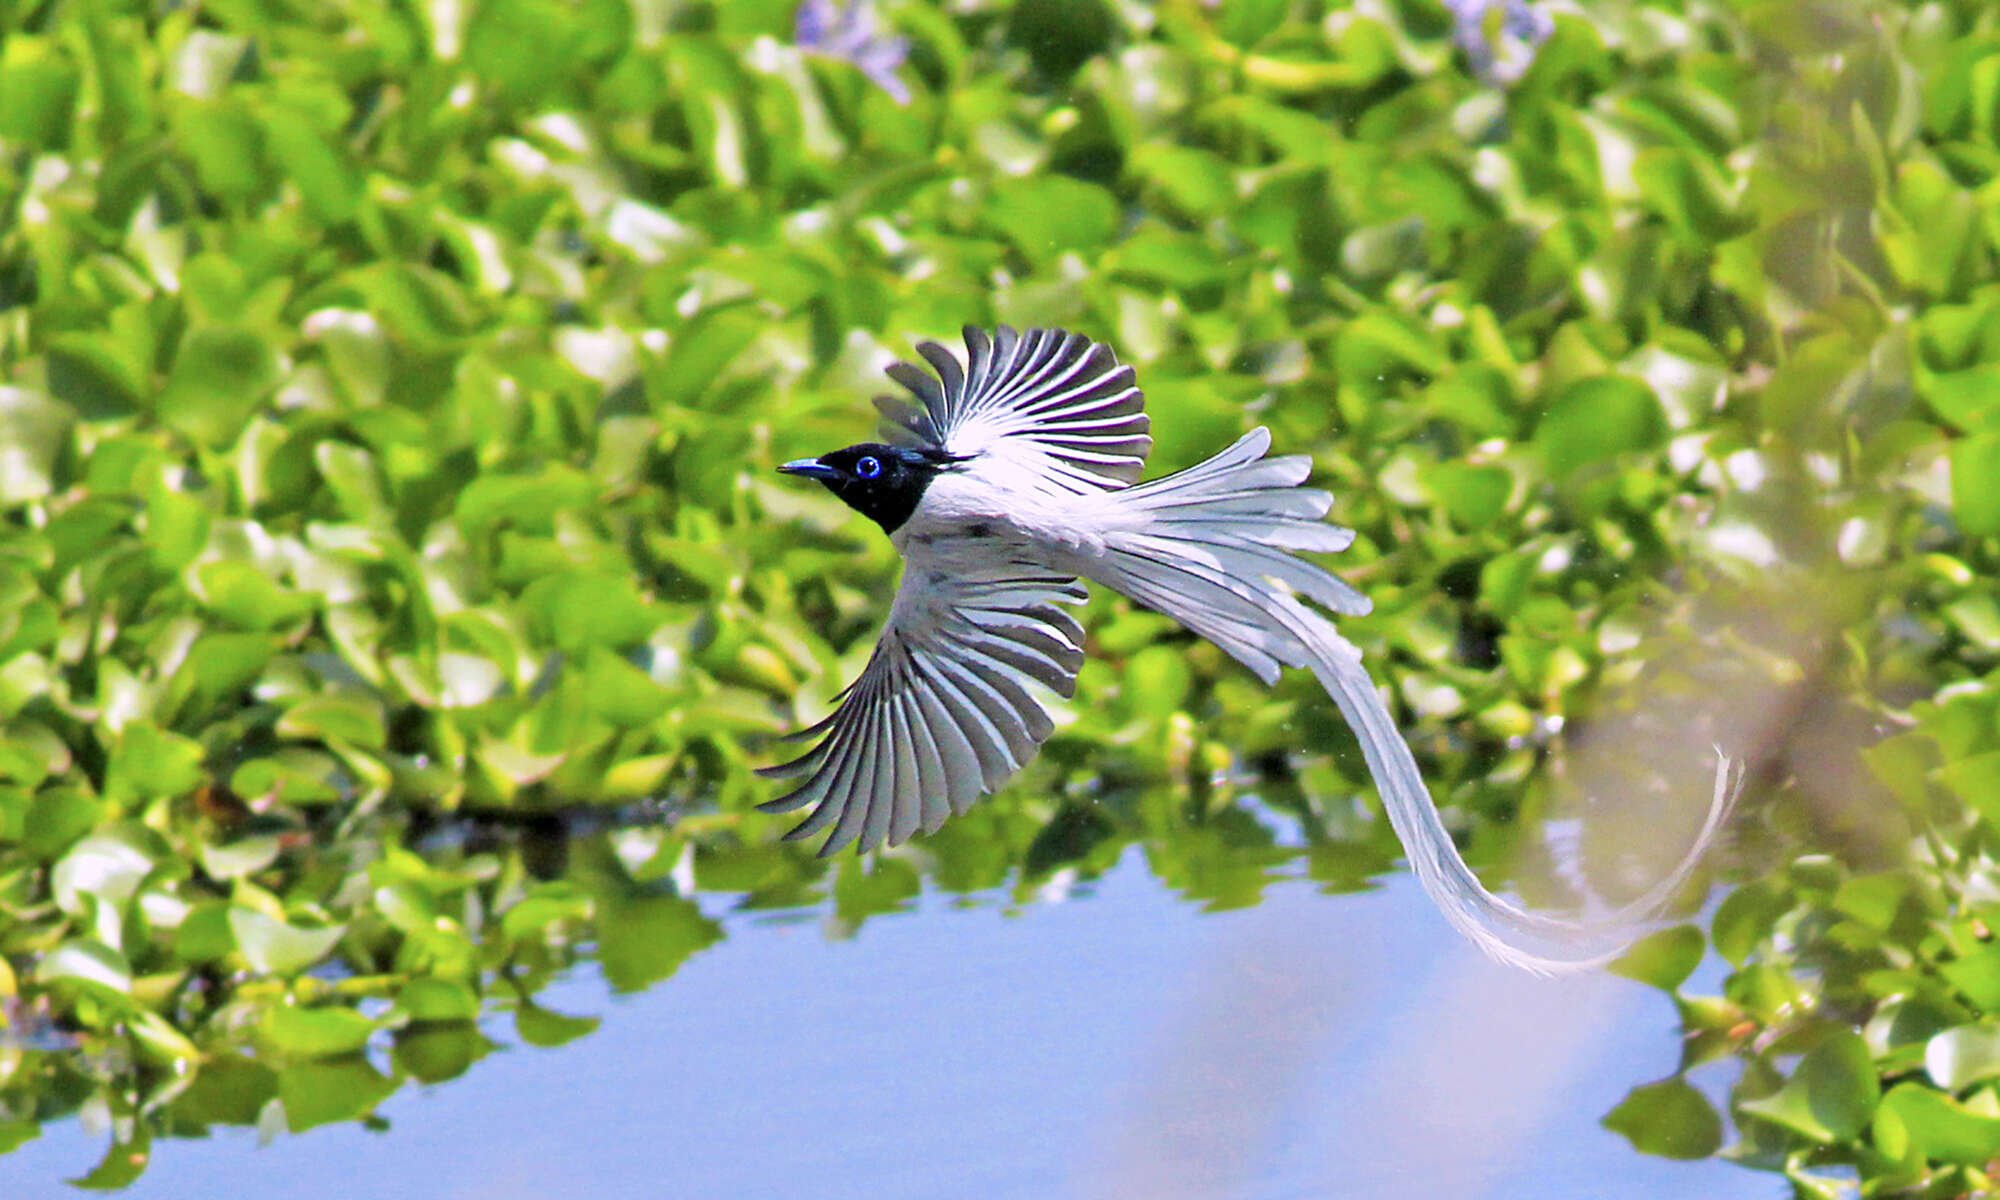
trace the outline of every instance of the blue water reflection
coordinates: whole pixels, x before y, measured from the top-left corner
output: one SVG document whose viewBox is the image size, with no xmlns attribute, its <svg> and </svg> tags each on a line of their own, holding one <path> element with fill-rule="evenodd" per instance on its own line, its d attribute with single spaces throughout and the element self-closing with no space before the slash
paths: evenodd
<svg viewBox="0 0 2000 1200">
<path fill-rule="evenodd" d="M 915 916 L 871 920 L 853 941 L 826 941 L 812 924 L 733 924 L 730 938 L 648 993 L 616 999 L 593 973 L 565 979 L 538 998 L 563 1012 L 602 1014 L 601 1030 L 555 1051 L 519 1046 L 504 1026 L 491 1031 L 507 1047 L 449 1086 L 404 1089 L 382 1106 L 388 1133 L 338 1124 L 259 1148 L 249 1132 L 156 1143 L 157 1160 L 126 1196 L 281 1195 L 298 1198 L 627 1196 L 816 1197 L 1597 1196 L 1770 1196 L 1770 1178 L 1711 1160 L 1685 1165 L 1639 1155 L 1597 1122 L 1634 1085 L 1669 1073 L 1676 1058 L 1674 1015 L 1665 997 L 1615 976 L 1547 981 L 1489 965 L 1447 928 L 1407 876 L 1376 893 L 1329 898 L 1301 885 L 1275 887 L 1257 908 L 1204 915 L 1166 891 L 1133 855 L 1085 895 L 1008 914 L 1001 903 L 964 912 L 928 896 Z M 104 1140 L 67 1121 L 0 1162 L 10 1197 L 54 1193 L 102 1155 Z"/>
</svg>

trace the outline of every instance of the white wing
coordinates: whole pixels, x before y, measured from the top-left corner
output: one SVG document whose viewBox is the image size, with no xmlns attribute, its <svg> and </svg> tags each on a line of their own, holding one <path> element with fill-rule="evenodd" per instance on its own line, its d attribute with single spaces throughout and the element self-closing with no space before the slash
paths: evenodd
<svg viewBox="0 0 2000 1200">
<path fill-rule="evenodd" d="M 1021 334 L 1003 325 L 991 336 L 969 325 L 964 331 L 968 357 L 963 367 L 949 350 L 931 341 L 917 347 L 936 372 L 935 376 L 913 363 L 895 363 L 887 373 L 917 397 L 922 407 L 894 397 L 877 398 L 889 440 L 965 457 L 992 456 L 1011 461 L 1025 469 L 1019 476 L 1061 491 L 1084 494 L 1128 485 L 1138 480 L 1151 444 L 1143 397 L 1131 367 L 1119 364 L 1111 349 L 1077 334 L 1055 329 L 1031 329 Z"/>
<path fill-rule="evenodd" d="M 812 806 L 812 813 L 786 839 L 803 838 L 833 828 L 820 853 L 824 857 L 859 839 L 862 851 L 902 842 L 919 829 L 929 833 L 1009 778 L 1050 734 L 1053 725 L 1030 683 L 1070 697 L 1082 658 L 1080 625 L 1059 605 L 1083 602 L 1087 593 L 1078 581 L 996 550 L 991 540 L 964 546 L 955 538 L 908 546 L 904 575 L 882 638 L 862 675 L 843 693 L 834 714 L 791 738 L 825 737 L 809 752 L 792 762 L 760 771 L 767 776 L 809 775 L 799 788 L 759 807 L 782 812 Z"/>
</svg>

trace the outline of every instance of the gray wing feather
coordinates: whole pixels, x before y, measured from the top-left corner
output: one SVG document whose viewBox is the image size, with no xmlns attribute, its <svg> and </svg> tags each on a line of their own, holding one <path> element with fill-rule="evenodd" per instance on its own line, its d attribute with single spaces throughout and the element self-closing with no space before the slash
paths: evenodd
<svg viewBox="0 0 2000 1200">
<path fill-rule="evenodd" d="M 1035 687 L 1072 696 L 1082 655 L 1080 625 L 1059 605 L 1079 603 L 1087 594 L 1075 579 L 993 553 L 989 543 L 955 549 L 948 540 L 913 552 L 882 638 L 862 675 L 842 696 L 835 711 L 810 729 L 821 740 L 797 759 L 760 772 L 773 777 L 806 776 L 793 791 L 760 807 L 770 811 L 812 810 L 787 838 L 809 837 L 831 829 L 822 856 L 857 842 L 863 851 L 902 842 L 918 830 L 931 831 L 1010 777 L 1054 730 Z"/>
</svg>

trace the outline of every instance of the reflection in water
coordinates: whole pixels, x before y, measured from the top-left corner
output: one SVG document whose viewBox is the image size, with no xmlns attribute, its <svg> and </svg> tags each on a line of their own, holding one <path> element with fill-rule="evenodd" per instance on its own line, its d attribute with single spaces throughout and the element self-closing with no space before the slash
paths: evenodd
<svg viewBox="0 0 2000 1200">
<path fill-rule="evenodd" d="M 1015 906 L 1005 893 L 972 896 L 969 910 L 931 892 L 912 918 L 868 923 L 857 945 L 728 916 L 729 945 L 691 959 L 672 984 L 614 1000 L 587 964 L 543 990 L 546 1007 L 602 1022 L 594 1034 L 550 1052 L 523 1047 L 500 1019 L 486 1031 L 509 1048 L 482 1060 L 462 1084 L 402 1090 L 381 1105 L 386 1135 L 338 1124 L 252 1152 L 250 1129 L 161 1148 L 135 1198 L 271 1191 L 306 1200 L 367 1194 L 502 1198 L 559 1195 L 902 1197 L 974 1196 L 1424 1196 L 1448 1186 L 1467 1196 L 1764 1196 L 1759 1176 L 1718 1162 L 1680 1165 L 1637 1155 L 1596 1121 L 1636 1081 L 1667 1072 L 1676 1053 L 1668 1006 L 1648 990 L 1612 977 L 1547 981 L 1492 967 L 1437 919 L 1410 880 L 1331 902 L 1307 886 L 1276 886 L 1258 908 L 1204 915 L 1173 896 L 1132 852 L 1070 904 Z M 76 1172 L 102 1150 L 102 1135 L 66 1122 L 9 1158 L 5 1178 L 50 1181 Z M 1179 1189 L 1141 1190 L 1167 1176 Z"/>
</svg>

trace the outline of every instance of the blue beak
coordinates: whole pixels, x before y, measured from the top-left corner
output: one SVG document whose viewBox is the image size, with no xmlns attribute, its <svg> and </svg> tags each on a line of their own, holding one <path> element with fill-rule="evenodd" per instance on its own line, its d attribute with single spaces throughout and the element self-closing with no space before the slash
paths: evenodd
<svg viewBox="0 0 2000 1200">
<path fill-rule="evenodd" d="M 826 465 L 815 459 L 801 459 L 784 463 L 777 469 L 783 473 L 804 476 L 825 480 L 839 478 L 841 474 L 837 469 Z"/>
</svg>

